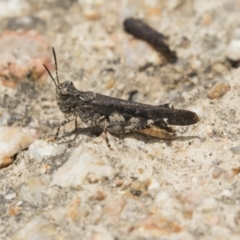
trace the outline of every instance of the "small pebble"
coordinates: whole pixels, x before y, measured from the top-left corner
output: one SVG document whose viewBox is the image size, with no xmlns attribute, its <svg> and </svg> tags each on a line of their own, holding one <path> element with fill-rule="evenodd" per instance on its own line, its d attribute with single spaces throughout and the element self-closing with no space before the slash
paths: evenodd
<svg viewBox="0 0 240 240">
<path fill-rule="evenodd" d="M 213 210 L 217 208 L 217 201 L 213 198 L 205 198 L 202 202 L 199 208 L 202 210 L 200 211 L 208 212 Z"/>
<path fill-rule="evenodd" d="M 46 192 L 48 186 L 48 182 L 47 181 L 42 179 L 43 178 L 32 177 L 34 178 L 29 179 L 26 184 L 22 185 L 20 191 L 20 196 L 24 202 L 25 201 L 26 201 L 34 205 L 38 205 L 42 203 L 43 201 L 44 195 Z"/>
<path fill-rule="evenodd" d="M 203 26 L 209 26 L 212 22 L 212 17 L 211 16 L 208 12 L 206 13 L 202 16 L 201 23 Z"/>
<path fill-rule="evenodd" d="M 231 150 L 233 154 L 240 154 L 240 145 L 238 145 L 238 146 L 230 148 L 230 150 Z"/>
<path fill-rule="evenodd" d="M 65 148 L 64 145 L 61 145 L 57 147 L 43 140 L 37 140 L 33 142 L 29 147 L 28 154 L 29 152 L 29 157 L 36 160 L 40 162 L 46 157 L 49 156 L 55 156 L 60 155 L 64 152 Z"/>
<path fill-rule="evenodd" d="M 160 186 L 159 182 L 155 179 L 150 179 L 147 184 L 147 189 L 150 193 L 151 192 L 159 191 L 160 187 Z"/>
<path fill-rule="evenodd" d="M 15 204 L 18 206 L 21 206 L 23 203 L 23 201 L 19 201 Z"/>
<path fill-rule="evenodd" d="M 96 182 L 102 179 L 112 179 L 115 175 L 115 171 L 110 165 L 110 164 L 101 159 L 96 155 L 92 153 L 84 146 L 81 145 L 75 149 L 71 156 L 65 164 L 58 169 L 53 178 L 52 184 L 64 187 L 70 186 L 73 187 L 81 186 L 86 180 L 90 182 Z"/>
<path fill-rule="evenodd" d="M 117 178 L 116 178 L 114 183 L 113 186 L 116 187 L 121 187 L 123 185 L 124 181 L 123 179 Z"/>
<path fill-rule="evenodd" d="M 16 216 L 21 212 L 21 208 L 18 206 L 12 205 L 14 206 L 10 206 L 7 211 L 6 215 L 11 216 Z"/>
<path fill-rule="evenodd" d="M 227 69 L 223 64 L 219 63 L 214 63 L 212 66 L 212 68 L 216 73 L 223 74 L 228 71 L 227 70 Z"/>
<path fill-rule="evenodd" d="M 106 193 L 100 190 L 97 190 L 91 198 L 95 199 L 96 200 L 101 201 L 105 199 L 107 195 Z"/>
<path fill-rule="evenodd" d="M 232 192 L 230 190 L 226 189 L 222 191 L 220 195 L 222 196 L 220 197 L 225 197 L 230 198 L 232 196 Z"/>
<path fill-rule="evenodd" d="M 10 193 L 5 196 L 4 198 L 7 200 L 11 200 L 15 198 L 16 198 L 16 193 L 14 192 L 15 193 Z"/>
<path fill-rule="evenodd" d="M 190 65 L 193 70 L 196 70 L 200 68 L 202 64 L 202 62 L 200 60 L 196 59 L 195 59 L 191 61 Z"/>
<path fill-rule="evenodd" d="M 168 193 L 164 191 L 160 191 L 156 196 L 155 201 L 157 203 L 161 203 L 167 201 L 169 198 L 169 194 Z"/>
<path fill-rule="evenodd" d="M 167 219 L 160 215 L 154 214 L 149 214 L 148 216 L 141 220 L 136 224 L 134 228 L 134 232 L 136 232 L 142 236 L 147 234 L 149 240 L 150 239 L 155 238 L 159 239 L 161 237 L 169 235 L 169 234 L 178 233 L 182 231 L 182 227 L 176 222 Z"/>
<path fill-rule="evenodd" d="M 226 92 L 230 90 L 230 87 L 228 83 L 220 82 L 218 83 L 212 88 L 207 95 L 208 98 L 213 99 L 218 99 L 223 96 Z"/>
<path fill-rule="evenodd" d="M 232 168 L 228 173 L 229 177 L 232 178 L 233 178 L 240 173 L 240 167 L 236 167 L 238 168 Z"/>
<path fill-rule="evenodd" d="M 219 178 L 220 177 L 222 173 L 222 169 L 217 166 L 215 166 L 212 172 L 212 177 L 215 178 Z"/>
<path fill-rule="evenodd" d="M 108 89 L 110 89 L 114 87 L 115 83 L 116 82 L 112 79 L 110 79 L 106 84 L 105 88 Z"/>
<path fill-rule="evenodd" d="M 14 156 L 16 154 L 24 149 L 26 149 L 37 137 L 37 133 L 35 129 L 26 128 L 12 127 L 0 127 L 0 168 L 6 167 L 7 166 L 13 162 Z"/>
<path fill-rule="evenodd" d="M 86 9 L 85 11 L 84 9 L 83 16 L 88 20 L 96 20 L 100 18 L 100 17 L 99 13 L 95 10 L 91 9 Z"/>
<path fill-rule="evenodd" d="M 233 61 L 238 61 L 240 58 L 239 50 L 240 48 L 240 40 L 232 40 L 227 49 L 226 56 Z"/>
</svg>

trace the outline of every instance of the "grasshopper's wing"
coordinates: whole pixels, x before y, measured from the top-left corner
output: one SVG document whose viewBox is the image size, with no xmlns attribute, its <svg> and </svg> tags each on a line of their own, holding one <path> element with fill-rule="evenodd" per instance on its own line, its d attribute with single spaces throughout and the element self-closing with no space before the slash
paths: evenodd
<svg viewBox="0 0 240 240">
<path fill-rule="evenodd" d="M 152 120 L 155 122 L 166 120 L 167 123 L 171 125 L 189 125 L 197 123 L 199 119 L 196 113 L 187 110 L 175 109 L 171 108 L 164 105 L 160 106 L 153 106 L 151 105 L 128 101 L 99 94 L 96 94 L 94 98 L 88 100 L 88 106 L 91 106 L 92 110 L 106 116 L 109 116 L 116 113 L 125 117 L 137 117 L 148 120 Z"/>
</svg>

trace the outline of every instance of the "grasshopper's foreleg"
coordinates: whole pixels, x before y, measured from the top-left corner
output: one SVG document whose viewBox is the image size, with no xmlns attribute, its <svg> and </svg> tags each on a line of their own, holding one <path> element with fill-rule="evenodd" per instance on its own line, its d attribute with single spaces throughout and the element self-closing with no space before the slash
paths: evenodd
<svg viewBox="0 0 240 240">
<path fill-rule="evenodd" d="M 54 138 L 55 140 L 57 138 L 61 127 L 70 122 L 74 120 L 75 120 L 75 131 L 77 128 L 77 117 L 73 118 L 70 118 L 65 120 L 58 125 L 57 131 Z"/>
</svg>

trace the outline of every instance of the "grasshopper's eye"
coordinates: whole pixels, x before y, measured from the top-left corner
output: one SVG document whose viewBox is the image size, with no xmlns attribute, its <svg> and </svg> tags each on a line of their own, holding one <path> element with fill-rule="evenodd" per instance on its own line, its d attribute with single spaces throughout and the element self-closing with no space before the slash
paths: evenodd
<svg viewBox="0 0 240 240">
<path fill-rule="evenodd" d="M 67 87 L 62 89 L 62 94 L 68 94 L 69 92 Z"/>
</svg>

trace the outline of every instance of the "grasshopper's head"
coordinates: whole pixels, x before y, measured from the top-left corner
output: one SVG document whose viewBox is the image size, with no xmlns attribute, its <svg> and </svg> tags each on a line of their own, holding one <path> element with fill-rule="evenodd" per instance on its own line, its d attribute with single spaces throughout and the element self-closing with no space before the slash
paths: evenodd
<svg viewBox="0 0 240 240">
<path fill-rule="evenodd" d="M 52 48 L 53 53 L 55 62 L 56 75 L 56 79 L 54 79 L 48 68 L 44 65 L 43 65 L 47 71 L 50 76 L 56 87 L 56 95 L 57 103 L 60 109 L 63 113 L 70 114 L 72 113 L 72 111 L 74 103 L 74 98 L 78 93 L 79 91 L 75 88 L 74 84 L 70 81 L 66 81 L 62 83 L 59 82 L 57 67 L 57 63 L 56 56 L 54 48 Z"/>
<path fill-rule="evenodd" d="M 57 85 L 56 90 L 57 95 L 59 95 L 66 98 L 68 96 L 74 96 L 78 94 L 78 90 L 75 87 L 73 83 L 74 82 L 68 81 L 66 81 Z"/>
<path fill-rule="evenodd" d="M 59 84 L 56 88 L 56 97 L 57 103 L 61 111 L 66 114 L 73 114 L 73 109 L 75 108 L 76 102 L 76 95 L 78 94 L 78 90 L 75 87 L 71 81 L 66 81 L 64 82 Z"/>
</svg>

